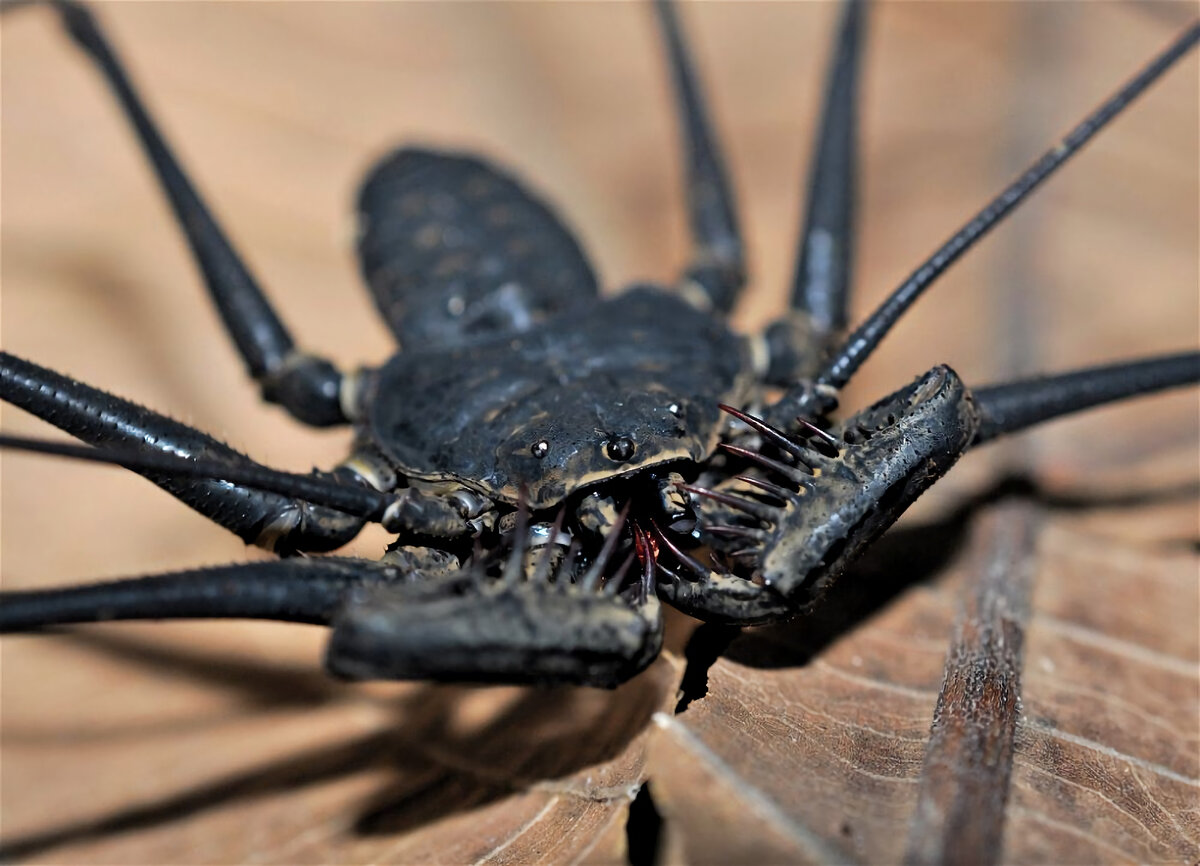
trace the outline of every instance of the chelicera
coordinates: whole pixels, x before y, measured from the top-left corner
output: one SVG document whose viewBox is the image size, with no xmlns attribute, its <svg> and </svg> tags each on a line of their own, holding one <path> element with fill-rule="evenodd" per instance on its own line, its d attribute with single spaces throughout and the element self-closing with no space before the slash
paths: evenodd
<svg viewBox="0 0 1200 866">
<path fill-rule="evenodd" d="M 706 620 L 748 625 L 786 619 L 811 609 L 852 560 L 971 447 L 1057 415 L 1200 379 L 1200 359 L 1193 353 L 975 390 L 941 366 L 861 412 L 836 421 L 839 392 L 892 324 L 938 275 L 1200 37 L 1194 25 L 1117 95 L 1058 144 L 914 272 L 881 309 L 846 336 L 852 218 L 858 58 L 864 8 L 848 4 L 840 27 L 790 312 L 759 337 L 741 337 L 726 322 L 745 277 L 741 238 L 723 167 L 671 5 L 657 5 L 684 126 L 694 256 L 674 286 L 637 286 L 603 299 L 583 251 L 549 206 L 505 172 L 474 156 L 408 147 L 374 166 L 360 190 L 358 247 L 364 277 L 401 350 L 378 368 L 348 372 L 299 349 L 171 155 L 89 12 L 75 3 L 54 2 L 69 32 L 101 68 L 138 132 L 192 246 L 215 303 L 263 396 L 312 426 L 353 425 L 353 451 L 333 471 L 303 477 L 269 470 L 197 430 L 10 354 L 0 360 L 0 395 L 88 443 L 83 449 L 6 438 L 8 447 L 40 448 L 129 466 L 243 539 L 283 554 L 281 559 L 58 590 L 3 594 L 0 627 L 7 631 L 122 618 L 242 617 L 329 625 L 328 668 L 344 677 L 616 685 L 645 667 L 662 646 L 662 600 Z M 336 550 L 370 521 L 379 522 L 397 538 L 381 561 L 291 555 Z"/>
</svg>

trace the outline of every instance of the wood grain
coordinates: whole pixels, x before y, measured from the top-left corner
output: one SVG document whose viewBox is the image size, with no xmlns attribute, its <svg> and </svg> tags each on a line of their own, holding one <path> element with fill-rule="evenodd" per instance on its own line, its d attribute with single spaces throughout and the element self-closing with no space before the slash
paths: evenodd
<svg viewBox="0 0 1200 866">
<path fill-rule="evenodd" d="M 974 454 L 926 497 L 821 618 L 743 635 L 709 671 L 708 694 L 672 716 L 675 664 L 669 661 L 616 695 L 394 686 L 350 690 L 320 677 L 318 630 L 259 624 L 120 625 L 58 639 L 4 639 L 2 837 L 30 862 L 420 862 L 622 860 L 630 788 L 648 772 L 673 860 L 900 860 L 911 828 L 933 715 L 973 550 L 966 531 L 999 476 L 1014 468 L 1032 479 L 1041 514 L 1002 846 L 1004 862 L 1195 860 L 1200 745 L 1197 410 L 1194 391 L 1128 404 L 1053 425 L 1009 450 Z M 404 141 L 475 149 L 516 170 L 563 208 L 610 287 L 673 274 L 687 248 L 667 88 L 647 10 L 631 4 L 109 4 L 99 9 L 166 129 L 302 341 L 348 365 L 380 362 L 393 348 L 355 274 L 348 209 L 355 185 L 374 157 Z M 336 463 L 348 445 L 346 432 L 307 432 L 258 402 L 202 294 L 187 254 L 108 94 L 44 9 L 5 14 L 0 29 L 3 141 L 0 234 L 3 347 L 188 420 L 273 465 L 300 470 Z M 970 382 L 1198 345 L 1197 74 L 1193 56 L 942 281 L 863 370 L 846 402 L 859 404 L 946 360 Z M 867 310 L 967 215 L 1167 40 L 1195 4 L 930 4 L 878 4 L 869 32 L 857 311 Z M 756 329 L 782 308 L 833 6 L 798 4 L 689 4 L 684 11 L 740 195 L 754 278 L 736 322 Z M 112 470 L 3 455 L 1 544 L 4 586 L 27 587 L 258 557 L 140 479 Z M 5 409 L 3 427 L 44 436 L 44 426 Z M 375 556 L 386 538 L 367 532 L 350 551 Z"/>
</svg>

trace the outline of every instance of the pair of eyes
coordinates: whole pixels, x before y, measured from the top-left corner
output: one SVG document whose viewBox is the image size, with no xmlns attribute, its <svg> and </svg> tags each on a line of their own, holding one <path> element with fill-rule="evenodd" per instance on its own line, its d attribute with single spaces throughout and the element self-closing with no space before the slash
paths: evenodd
<svg viewBox="0 0 1200 866">
<path fill-rule="evenodd" d="M 615 436 L 608 441 L 605 447 L 606 455 L 615 462 L 626 462 L 633 458 L 636 450 L 635 444 L 628 436 Z M 531 454 L 538 459 L 544 458 L 549 453 L 550 443 L 546 440 L 539 440 L 532 445 L 530 449 Z"/>
<path fill-rule="evenodd" d="M 617 435 L 609 438 L 605 445 L 606 454 L 613 462 L 622 463 L 630 461 L 636 453 L 636 446 L 633 440 L 627 435 Z M 543 439 L 535 442 L 530 446 L 530 452 L 536 459 L 542 459 L 549 453 L 550 445 L 549 441 Z M 678 402 L 673 402 L 665 407 L 668 412 L 677 419 L 681 419 L 683 414 L 682 408 Z M 676 435 L 682 435 L 683 427 L 679 427 Z"/>
</svg>

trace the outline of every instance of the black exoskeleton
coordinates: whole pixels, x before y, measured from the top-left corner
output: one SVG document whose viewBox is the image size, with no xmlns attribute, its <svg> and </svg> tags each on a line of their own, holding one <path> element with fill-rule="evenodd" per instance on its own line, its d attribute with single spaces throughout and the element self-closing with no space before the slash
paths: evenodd
<svg viewBox="0 0 1200 866">
<path fill-rule="evenodd" d="M 410 148 L 394 151 L 372 169 L 358 194 L 358 249 L 363 275 L 401 350 L 378 367 L 348 373 L 298 347 L 165 143 L 89 10 L 72 0 L 46 0 L 113 89 L 170 200 L 219 313 L 262 395 L 310 426 L 353 425 L 351 454 L 330 472 L 299 475 L 271 470 L 198 430 L 23 359 L 0 352 L 0 397 L 88 443 L 80 446 L 2 436 L 0 445 L 126 465 L 241 538 L 281 554 L 281 559 L 52 590 L 0 593 L 0 631 L 115 619 L 217 617 L 273 619 L 330 626 L 327 668 L 341 677 L 615 686 L 649 665 L 663 644 L 662 600 L 703 620 L 737 624 L 775 622 L 811 610 L 851 562 L 972 447 L 1049 419 L 1107 402 L 1200 381 L 1200 353 L 1192 352 L 973 390 L 942 365 L 861 412 L 836 420 L 839 392 L 891 327 L 939 275 L 1200 39 L 1196 23 L 954 234 L 848 336 L 859 62 L 866 9 L 860 0 L 847 0 L 833 57 L 789 311 L 761 337 L 739 336 L 727 323 L 747 270 L 730 187 L 671 3 L 656 2 L 682 125 L 693 255 L 673 286 L 640 285 L 603 298 L 586 255 L 553 210 L 508 175 L 475 156 Z M 381 561 L 292 555 L 336 550 L 369 522 L 378 522 L 397 537 Z"/>
</svg>

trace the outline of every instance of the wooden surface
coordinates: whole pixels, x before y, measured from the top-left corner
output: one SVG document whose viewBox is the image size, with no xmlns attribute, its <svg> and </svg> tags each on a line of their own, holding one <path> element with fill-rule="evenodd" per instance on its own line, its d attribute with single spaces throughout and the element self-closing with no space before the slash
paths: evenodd
<svg viewBox="0 0 1200 866">
<path fill-rule="evenodd" d="M 1034 528 L 1011 771 L 1001 838 L 1006 862 L 1196 860 L 1198 783 L 1197 400 L 1191 391 L 1097 412 L 967 458 L 861 570 L 856 589 L 819 619 L 741 636 L 709 671 L 707 694 L 672 716 L 678 653 L 619 693 L 338 686 L 319 676 L 320 631 L 262 624 L 129 624 L 3 643 L 1 835 L 13 859 L 41 862 L 415 862 L 621 860 L 631 791 L 648 772 L 670 861 L 821 860 L 898 861 L 910 852 L 919 803 L 945 803 L 925 769 L 931 723 L 971 609 L 983 530 L 969 531 L 1005 466 L 1023 466 L 1040 486 L 1017 499 Z M 301 341 L 347 365 L 380 362 L 392 347 L 357 279 L 349 238 L 351 193 L 371 160 L 399 141 L 471 148 L 515 169 L 564 210 L 609 286 L 672 275 L 686 248 L 668 96 L 647 9 L 627 4 L 157 4 L 105 4 L 100 11 L 166 129 Z M 3 17 L 2 330 L 3 347 L 194 423 L 273 465 L 300 470 L 336 462 L 347 448 L 346 432 L 307 432 L 258 402 L 210 309 L 163 203 L 106 91 L 43 9 Z M 1197 61 L 1193 56 L 935 288 L 859 375 L 848 402 L 860 404 L 944 360 L 972 383 L 1198 344 Z M 865 311 L 956 225 L 1169 38 L 1195 4 L 880 4 L 870 27 L 857 311 Z M 834 9 L 826 4 L 689 4 L 685 13 L 737 185 L 754 274 L 737 323 L 758 328 L 783 306 L 804 163 Z M 27 587 L 260 557 L 145 482 L 114 470 L 3 456 L 3 585 Z M 35 420 L 4 409 L 5 430 L 45 433 Z M 350 549 L 374 556 L 386 539 L 368 531 Z"/>
</svg>

